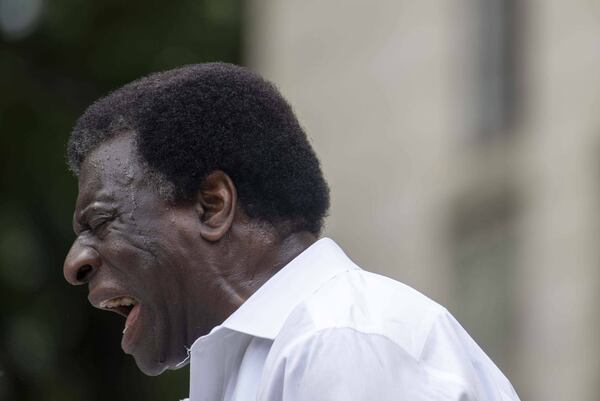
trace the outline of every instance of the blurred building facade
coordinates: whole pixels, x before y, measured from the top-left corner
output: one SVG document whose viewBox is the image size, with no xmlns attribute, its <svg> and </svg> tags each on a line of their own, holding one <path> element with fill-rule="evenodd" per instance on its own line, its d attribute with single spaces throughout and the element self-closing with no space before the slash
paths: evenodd
<svg viewBox="0 0 600 401">
<path fill-rule="evenodd" d="M 332 191 L 332 207 L 325 234 L 336 239 L 361 266 L 408 283 L 448 307 L 511 380 L 523 401 L 596 400 L 600 387 L 600 344 L 596 339 L 600 326 L 600 248 L 597 244 L 600 237 L 600 77 L 600 3 L 588 0 L 559 1 L 467 0 L 447 2 L 392 0 L 365 2 L 251 0 L 246 9 L 246 57 L 248 64 L 275 82 L 295 108 L 320 157 Z"/>
</svg>

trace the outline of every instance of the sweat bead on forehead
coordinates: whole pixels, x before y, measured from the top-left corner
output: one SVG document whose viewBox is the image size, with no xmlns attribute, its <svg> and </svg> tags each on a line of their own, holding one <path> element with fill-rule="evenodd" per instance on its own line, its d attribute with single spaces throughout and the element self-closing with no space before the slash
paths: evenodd
<svg viewBox="0 0 600 401">
<path fill-rule="evenodd" d="M 100 145 L 88 155 L 82 164 L 79 177 L 79 184 L 87 186 L 98 186 L 103 184 L 106 186 L 105 191 L 109 191 L 105 195 L 115 196 L 114 190 L 118 187 L 122 187 L 135 186 L 141 183 L 143 176 L 143 172 L 140 165 L 139 158 L 136 151 L 132 133 L 124 133 Z M 80 188 L 80 192 L 88 192 L 89 188 Z M 105 185 L 109 183 L 113 185 Z"/>
</svg>

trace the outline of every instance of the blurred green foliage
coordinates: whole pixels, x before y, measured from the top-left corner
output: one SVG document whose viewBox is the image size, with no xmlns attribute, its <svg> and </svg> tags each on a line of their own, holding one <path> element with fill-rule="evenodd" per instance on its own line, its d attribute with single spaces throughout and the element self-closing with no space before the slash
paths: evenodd
<svg viewBox="0 0 600 401">
<path fill-rule="evenodd" d="M 132 358 L 123 354 L 120 348 L 122 321 L 118 316 L 93 309 L 86 300 L 87 289 L 69 287 L 62 277 L 62 262 L 74 237 L 71 227 L 71 215 L 77 191 L 76 181 L 66 169 L 65 144 L 74 121 L 92 101 L 125 83 L 148 73 L 190 63 L 219 60 L 241 63 L 241 2 L 237 0 L 185 0 L 170 2 L 104 0 L 100 1 L 54 0 L 0 0 L 0 187 L 0 379 L 0 400 L 177 400 L 188 395 L 188 368 L 154 378 L 146 377 L 138 371 Z"/>
</svg>

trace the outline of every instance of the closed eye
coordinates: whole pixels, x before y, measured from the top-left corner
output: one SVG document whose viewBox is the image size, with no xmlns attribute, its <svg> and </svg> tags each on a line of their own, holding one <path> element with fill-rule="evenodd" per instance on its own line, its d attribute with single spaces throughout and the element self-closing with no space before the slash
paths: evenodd
<svg viewBox="0 0 600 401">
<path fill-rule="evenodd" d="M 96 235 L 100 234 L 106 227 L 108 223 L 115 219 L 118 215 L 116 208 L 108 208 L 100 206 L 96 204 L 92 204 L 87 207 L 79 214 L 74 214 L 74 230 L 78 237 L 81 233 L 86 232 Z"/>
<path fill-rule="evenodd" d="M 100 234 L 105 229 L 107 225 L 112 219 L 112 217 L 101 217 L 90 220 L 89 225 L 89 230 L 96 235 Z"/>
</svg>

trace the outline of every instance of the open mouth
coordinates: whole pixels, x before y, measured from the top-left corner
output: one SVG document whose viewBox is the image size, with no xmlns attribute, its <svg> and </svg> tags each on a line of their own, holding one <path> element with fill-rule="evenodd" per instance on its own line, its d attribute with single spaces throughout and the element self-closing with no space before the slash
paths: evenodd
<svg viewBox="0 0 600 401">
<path fill-rule="evenodd" d="M 113 298 L 100 302 L 99 306 L 100 308 L 114 312 L 126 318 L 125 326 L 123 332 L 124 334 L 130 326 L 132 326 L 139 312 L 139 305 L 138 301 L 132 298 L 127 296 Z"/>
</svg>

